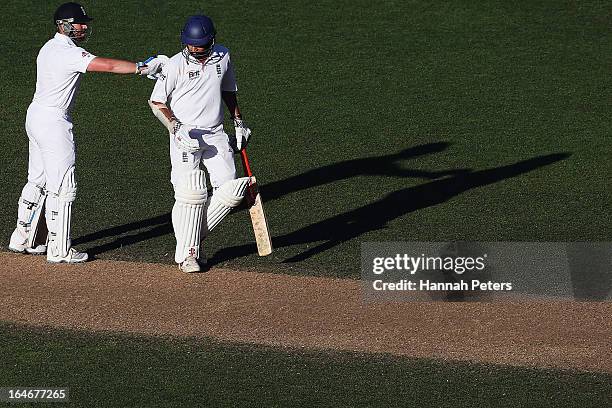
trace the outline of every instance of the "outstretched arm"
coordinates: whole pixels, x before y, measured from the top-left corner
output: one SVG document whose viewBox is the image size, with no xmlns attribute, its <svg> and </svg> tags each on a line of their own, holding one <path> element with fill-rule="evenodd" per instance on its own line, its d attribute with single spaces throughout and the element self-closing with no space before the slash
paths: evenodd
<svg viewBox="0 0 612 408">
<path fill-rule="evenodd" d="M 138 73 L 137 68 L 137 63 L 128 61 L 108 58 L 96 57 L 91 61 L 87 67 L 87 72 L 106 72 L 118 74 L 131 74 Z"/>
<path fill-rule="evenodd" d="M 161 70 L 163 64 L 167 57 L 163 56 L 153 56 L 142 62 L 137 63 L 123 60 L 99 57 L 96 57 L 88 64 L 87 69 L 88 72 L 105 72 L 119 74 L 129 74 L 150 75 L 154 75 Z"/>
</svg>

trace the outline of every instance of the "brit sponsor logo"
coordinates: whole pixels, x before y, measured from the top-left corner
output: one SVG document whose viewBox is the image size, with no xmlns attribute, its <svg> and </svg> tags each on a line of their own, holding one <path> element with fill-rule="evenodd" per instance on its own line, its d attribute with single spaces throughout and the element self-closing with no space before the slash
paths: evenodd
<svg viewBox="0 0 612 408">
<path fill-rule="evenodd" d="M 189 71 L 188 74 L 188 76 L 190 80 L 198 78 L 200 75 L 200 71 Z"/>
</svg>

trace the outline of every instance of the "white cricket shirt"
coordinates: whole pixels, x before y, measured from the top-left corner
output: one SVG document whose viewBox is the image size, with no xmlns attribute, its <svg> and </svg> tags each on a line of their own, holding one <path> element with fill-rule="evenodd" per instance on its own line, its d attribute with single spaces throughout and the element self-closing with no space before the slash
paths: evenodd
<svg viewBox="0 0 612 408">
<path fill-rule="evenodd" d="M 221 91 L 237 92 L 237 88 L 233 66 L 230 59 L 229 50 L 221 45 L 215 45 L 212 53 L 204 65 L 186 59 L 181 52 L 170 58 L 163 68 L 162 73 L 156 83 L 151 96 L 151 100 L 156 102 L 165 103 L 181 123 L 216 132 L 222 129 L 224 108 Z"/>
<path fill-rule="evenodd" d="M 32 101 L 43 106 L 56 108 L 66 111 L 71 110 L 80 85 L 81 75 L 86 72 L 87 66 L 96 57 L 78 46 L 66 35 L 58 33 L 40 49 L 37 59 L 37 75 L 36 90 Z"/>
</svg>

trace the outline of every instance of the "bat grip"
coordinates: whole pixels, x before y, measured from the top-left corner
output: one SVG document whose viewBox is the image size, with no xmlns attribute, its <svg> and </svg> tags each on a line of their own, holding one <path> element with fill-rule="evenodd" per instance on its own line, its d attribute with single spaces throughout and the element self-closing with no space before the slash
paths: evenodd
<svg viewBox="0 0 612 408">
<path fill-rule="evenodd" d="M 244 170 L 248 177 L 252 177 L 253 176 L 248 159 L 246 149 L 242 149 L 240 152 L 241 154 L 241 158 Z"/>
<path fill-rule="evenodd" d="M 240 151 L 241 155 L 241 158 L 244 170 L 244 171 L 248 177 L 252 177 L 253 176 L 248 159 L 248 157 L 245 149 L 244 148 Z M 249 184 L 248 190 L 249 200 L 252 204 L 255 200 L 256 196 L 257 193 L 252 184 Z"/>
</svg>

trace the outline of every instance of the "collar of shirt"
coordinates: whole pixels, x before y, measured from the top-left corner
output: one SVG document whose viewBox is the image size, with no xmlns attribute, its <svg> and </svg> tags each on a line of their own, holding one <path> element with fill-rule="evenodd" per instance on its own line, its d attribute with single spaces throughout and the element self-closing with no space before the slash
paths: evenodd
<svg viewBox="0 0 612 408">
<path fill-rule="evenodd" d="M 54 39 L 55 39 L 70 46 L 76 46 L 76 44 L 67 36 L 58 32 L 57 32 L 54 37 Z"/>
<path fill-rule="evenodd" d="M 212 65 L 217 63 L 223 59 L 224 53 L 220 52 L 219 47 L 216 43 L 213 47 L 213 50 L 211 54 L 203 64 L 199 61 L 191 59 L 183 58 L 184 62 L 182 62 L 188 66 L 191 64 L 202 66 Z M 185 51 L 183 49 L 182 53 Z"/>
</svg>

